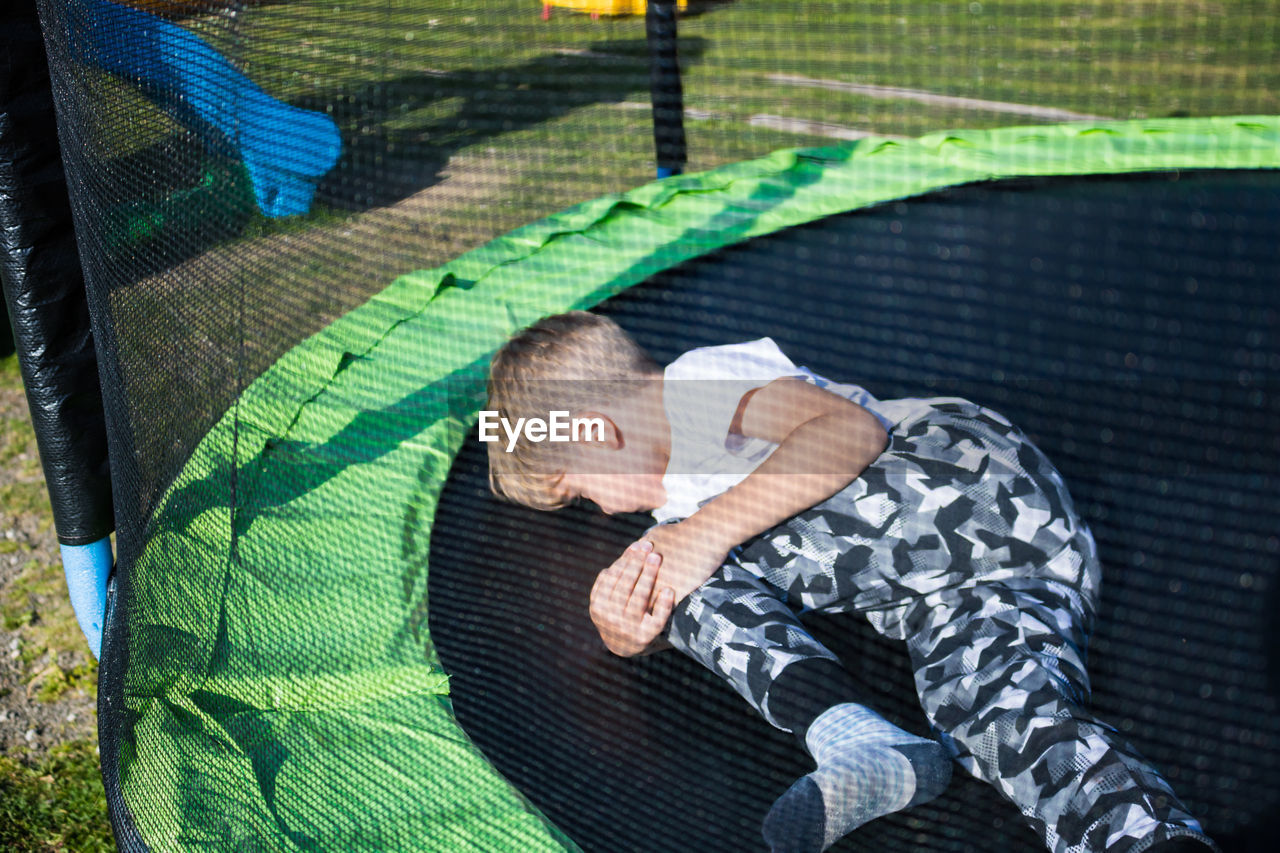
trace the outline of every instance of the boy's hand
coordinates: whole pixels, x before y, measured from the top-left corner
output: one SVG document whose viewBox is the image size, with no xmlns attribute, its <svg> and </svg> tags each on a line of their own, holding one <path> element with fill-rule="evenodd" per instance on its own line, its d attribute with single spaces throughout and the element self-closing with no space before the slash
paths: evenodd
<svg viewBox="0 0 1280 853">
<path fill-rule="evenodd" d="M 662 589 L 673 588 L 675 600 L 679 601 L 699 587 L 724 565 L 729 549 L 716 537 L 716 532 L 697 522 L 699 517 L 695 514 L 684 521 L 656 526 L 647 531 L 641 543 L 652 543 L 653 552 L 661 556 L 657 586 Z"/>
<path fill-rule="evenodd" d="M 607 648 L 615 654 L 625 657 L 635 656 L 645 651 L 662 632 L 674 606 L 675 596 L 672 589 L 664 587 L 649 607 L 662 560 L 647 542 L 637 542 L 630 545 L 613 564 L 599 574 L 590 594 L 590 616 Z"/>
</svg>

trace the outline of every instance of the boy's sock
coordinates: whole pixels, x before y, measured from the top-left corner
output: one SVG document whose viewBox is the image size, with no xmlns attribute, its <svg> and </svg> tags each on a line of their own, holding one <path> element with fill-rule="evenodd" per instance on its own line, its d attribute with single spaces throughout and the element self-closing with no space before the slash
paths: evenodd
<svg viewBox="0 0 1280 853">
<path fill-rule="evenodd" d="M 945 789 L 951 774 L 951 761 L 939 743 L 909 734 L 862 705 L 847 703 L 828 708 L 809 725 L 804 741 L 818 766 L 813 772 L 801 778 L 775 802 L 764 822 L 763 834 L 773 853 L 820 853 L 844 835 L 874 818 L 928 801 Z"/>
<path fill-rule="evenodd" d="M 783 729 L 792 732 L 803 747 L 807 749 L 805 738 L 810 725 L 828 709 L 847 703 L 867 705 L 869 697 L 838 661 L 829 658 L 809 657 L 789 664 L 774 678 L 768 690 L 765 705 L 773 723 Z"/>
</svg>

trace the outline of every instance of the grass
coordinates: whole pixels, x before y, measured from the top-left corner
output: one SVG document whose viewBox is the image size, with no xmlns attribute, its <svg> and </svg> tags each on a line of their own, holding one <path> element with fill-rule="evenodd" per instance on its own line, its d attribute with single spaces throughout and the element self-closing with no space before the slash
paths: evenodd
<svg viewBox="0 0 1280 853">
<path fill-rule="evenodd" d="M 0 435 L 0 469 L 10 473 L 0 484 L 0 507 L 4 508 L 6 514 L 33 513 L 47 515 L 47 499 L 33 431 L 29 420 L 24 417 L 5 418 L 4 428 Z M 0 359 L 0 391 L 18 392 L 22 387 L 15 356 Z M 14 546 L 13 542 L 0 542 L 0 554 L 6 546 Z"/>
<path fill-rule="evenodd" d="M 16 574 L 0 587 L 0 629 L 18 641 L 18 660 L 22 677 L 15 690 L 40 706 L 55 703 L 73 691 L 81 693 L 77 713 L 96 696 L 97 665 L 89 656 L 66 595 L 61 566 L 49 547 L 42 547 L 28 536 L 9 538 L 3 533 L 10 527 L 36 534 L 39 539 L 52 541 L 52 520 L 33 431 L 25 408 L 16 356 L 0 358 L 0 533 L 0 560 L 18 560 L 21 564 Z M 104 851 L 114 849 L 99 770 L 96 742 L 81 738 L 57 745 L 44 755 L 27 750 L 0 756 L 0 849 L 7 851 Z M 0 687 L 0 708 L 23 707 L 11 695 L 15 687 Z M 36 726 L 35 717 L 29 705 L 23 712 Z"/>
<path fill-rule="evenodd" d="M 826 138 L 761 130 L 748 123 L 757 114 L 814 120 L 890 135 L 912 135 L 955 126 L 990 127 L 1019 122 L 1012 115 L 797 87 L 771 80 L 772 73 L 918 89 L 939 94 L 1048 106 L 1114 118 L 1271 112 L 1280 109 L 1280 72 L 1273 61 L 1280 7 L 1274 0 L 1219 5 L 1198 0 L 954 3 L 901 0 L 867 3 L 734 1 L 709 3 L 680 23 L 686 106 L 714 120 L 689 122 L 690 169 L 703 169 L 788 146 L 826 144 Z M 529 0 L 297 0 L 253 9 L 230 24 L 216 15 L 187 23 L 273 94 L 291 103 L 328 111 L 343 130 L 349 157 L 340 167 L 352 181 L 373 184 L 378 205 L 394 202 L 433 182 L 440 167 L 456 158 L 504 180 L 496 195 L 458 211 L 440 210 L 438 219 L 469 246 L 579 201 L 643 183 L 653 172 L 648 113 L 618 107 L 649 98 L 644 22 L 639 18 L 591 19 L 562 11 L 544 23 Z M 131 88 L 107 78 L 94 78 L 91 95 L 116 108 L 96 111 L 93 136 L 118 157 L 144 150 L 176 132 L 172 120 Z M 308 218 L 277 221 L 256 217 L 237 233 L 250 240 L 309 229 L 340 228 L 363 211 L 359 203 L 332 205 L 323 193 Z M 455 240 L 441 254 L 428 244 L 381 246 L 372 256 L 396 255 L 374 267 L 383 277 L 452 258 Z"/>
<path fill-rule="evenodd" d="M 16 633 L 20 639 L 20 659 L 24 668 L 30 672 L 28 691 L 34 693 L 40 701 L 54 702 L 70 689 L 80 690 L 90 697 L 96 697 L 96 664 L 84 654 L 85 641 L 72 610 L 66 600 L 66 588 L 60 565 L 53 561 L 35 558 L 26 560 L 18 575 L 0 592 L 0 623 L 6 631 Z M 57 661 L 72 652 L 78 662 L 63 666 Z"/>
<path fill-rule="evenodd" d="M 45 756 L 26 764 L 17 757 L 0 755 L 0 848 L 13 853 L 68 851 L 91 853 L 111 851 L 115 848 L 109 825 L 105 820 L 105 795 L 98 767 L 98 751 L 96 745 L 85 739 L 54 746 Z"/>
<path fill-rule="evenodd" d="M 109 250 L 100 271 L 111 279 L 126 381 L 142 419 L 134 427 L 147 491 L 154 495 L 243 386 L 290 347 L 409 271 L 437 266 L 509 230 L 585 200 L 645 183 L 654 173 L 646 43 L 641 18 L 591 19 L 561 10 L 544 22 L 531 0 L 295 0 L 248 9 L 234 19 L 214 15 L 185 23 L 274 95 L 298 106 L 329 112 L 343 133 L 345 155 L 306 216 L 274 221 L 258 214 L 242 181 L 184 196 L 194 177 L 172 179 L 166 209 L 164 164 L 204 157 L 199 143 L 129 85 L 103 76 L 85 82 L 97 103 L 88 137 L 120 168 L 99 194 L 104 209 L 129 210 L 141 194 L 178 224 L 151 243 Z M 678 24 L 686 106 L 690 172 L 761 155 L 780 148 L 833 144 L 825 137 L 752 126 L 756 115 L 811 120 L 887 135 L 914 136 L 940 129 L 1042 123 L 1031 117 L 782 84 L 772 74 L 916 89 L 943 95 L 1030 104 L 1113 118 L 1280 112 L 1280 67 L 1272 60 L 1280 23 L 1278 0 L 1222 4 L 1200 0 L 1009 0 L 967 3 L 890 0 L 868 3 L 728 0 L 706 3 Z"/>
<path fill-rule="evenodd" d="M 758 112 L 858 126 L 869 131 L 902 135 L 954 126 L 1010 123 L 1000 114 L 968 116 L 924 105 L 804 92 L 768 80 L 771 72 L 917 89 L 941 94 L 1043 105 L 1118 118 L 1270 112 L 1280 109 L 1280 73 L 1272 59 L 1280 25 L 1280 5 L 1272 0 L 1218 4 L 1198 0 L 938 2 L 915 0 L 869 3 L 735 1 L 703 4 L 703 12 L 680 21 L 687 107 L 731 115 L 735 126 L 691 129 L 691 154 L 702 165 L 766 153 L 777 144 L 807 144 L 816 140 L 755 134 L 735 123 Z M 264 88 L 287 101 L 328 109 L 349 132 L 386 135 L 387 142 L 455 150 L 474 145 L 495 146 L 516 163 L 550 157 L 585 171 L 578 183 L 600 189 L 547 200 L 546 211 L 646 177 L 647 128 L 608 108 L 622 98 L 646 99 L 648 86 L 643 21 L 638 18 L 592 20 L 563 11 L 544 23 L 528 0 L 300 0 L 243 14 L 234 29 L 217 16 L 190 23 L 197 32 L 236 60 Z M 143 146 L 142 133 L 165 135 L 174 127 L 161 111 L 130 91 L 112 95 L 124 108 L 104 115 L 100 133 L 126 148 Z M 580 130 L 595 140 L 588 159 L 576 147 L 532 145 L 516 133 L 526 116 L 545 117 L 535 102 L 550 93 L 573 109 L 562 130 Z M 640 153 L 598 147 L 622 135 L 629 123 L 641 138 Z"/>
<path fill-rule="evenodd" d="M 0 557 L 21 561 L 21 567 L 14 578 L 0 589 L 0 625 L 6 631 L 18 633 L 21 644 L 21 660 L 25 668 L 51 657 L 33 678 L 42 700 L 53 701 L 68 689 L 76 688 L 96 696 L 96 666 L 90 659 L 63 669 L 55 661 L 68 653 L 87 659 L 85 642 L 66 597 L 66 587 L 60 562 L 52 555 L 28 541 L 0 537 Z M 9 404 L 0 408 L 0 472 L 0 503 L 8 520 L 34 520 L 31 526 L 41 535 L 52 530 L 52 518 L 34 433 L 27 411 L 13 402 L 21 399 L 22 384 L 16 356 L 0 358 L 0 393 Z"/>
<path fill-rule="evenodd" d="M 690 169 L 703 169 L 788 146 L 826 144 L 827 138 L 756 129 L 748 123 L 755 114 L 814 120 L 895 136 L 956 127 L 991 127 L 1020 122 L 1016 116 L 798 87 L 771 79 L 772 73 L 925 90 L 931 93 L 1048 106 L 1115 119 L 1280 111 L 1280 71 L 1272 60 L 1280 29 L 1280 4 L 1274 0 L 1221 4 L 1191 0 L 953 3 L 901 0 L 873 3 L 727 1 L 706 3 L 679 23 L 686 107 L 713 120 L 689 122 Z M 453 158 L 505 178 L 497 195 L 461 210 L 437 214 L 468 247 L 576 202 L 643 183 L 653 174 L 648 112 L 618 108 L 621 103 L 648 101 L 648 74 L 643 20 L 636 18 L 601 19 L 561 11 L 544 23 L 529 0 L 297 0 L 241 14 L 234 27 L 217 15 L 187 23 L 277 98 L 330 113 L 344 131 L 349 157 L 339 169 L 387 190 L 403 179 L 408 185 L 391 193 L 400 199 L 435 179 L 434 173 Z M 173 121 L 129 87 L 104 78 L 92 82 L 95 94 L 118 108 L 97 111 L 94 136 L 119 155 L 142 150 L 175 132 Z M 325 202 L 324 192 L 308 218 L 280 221 L 255 217 L 240 233 L 249 239 L 314 228 L 340 228 L 361 210 Z M 385 276 L 452 258 L 453 242 L 443 254 L 426 245 L 389 247 L 396 258 L 374 267 Z"/>
<path fill-rule="evenodd" d="M 150 375 L 134 389 L 146 410 L 172 412 L 171 421 L 137 431 L 148 455 L 178 462 L 246 382 L 299 340 L 408 271 L 438 265 L 500 234 L 586 199 L 645 183 L 655 169 L 648 109 L 649 80 L 643 19 L 592 19 L 562 10 L 543 22 L 530 0 L 293 0 L 247 10 L 234 20 L 215 15 L 185 23 L 278 98 L 331 114 L 344 134 L 345 157 L 307 216 L 274 221 L 255 214 L 242 186 L 244 217 L 227 219 L 196 196 L 184 218 L 202 229 L 173 235 L 165 269 L 132 269 L 139 253 L 110 258 L 121 312 L 133 318 L 120 332 L 128 376 Z M 686 107 L 702 118 L 688 120 L 689 170 L 695 171 L 789 147 L 832 144 L 824 137 L 751 126 L 754 116 L 808 119 L 883 134 L 909 137 L 944 128 L 1040 123 L 1017 115 L 788 85 L 771 78 L 776 73 L 1058 108 L 1114 118 L 1280 111 L 1280 68 L 1272 61 L 1280 23 L 1280 1 L 1256 0 L 1225 5 L 1199 0 L 1016 0 L 958 3 L 893 0 L 869 3 L 729 0 L 706 3 L 679 22 Z M 142 171 L 199 148 L 194 135 L 147 159 L 146 154 L 178 132 L 163 112 L 120 81 L 95 77 L 91 95 L 109 107 L 96 110 L 92 138 L 117 159 L 140 155 Z M 106 206 L 130 203 L 139 192 L 132 167 L 103 192 Z M 152 334 L 157 326 L 171 329 L 177 340 Z M 172 441 L 161 448 L 146 445 L 158 435 Z"/>
</svg>

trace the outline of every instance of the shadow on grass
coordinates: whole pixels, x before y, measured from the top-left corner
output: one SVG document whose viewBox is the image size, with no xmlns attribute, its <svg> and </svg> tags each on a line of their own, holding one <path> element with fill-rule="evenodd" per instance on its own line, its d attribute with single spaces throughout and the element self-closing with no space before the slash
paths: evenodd
<svg viewBox="0 0 1280 853">
<path fill-rule="evenodd" d="M 580 52 L 547 54 L 517 65 L 488 69 L 465 69 L 379 81 L 341 95 L 300 104 L 314 110 L 332 106 L 344 140 L 343 156 L 321 185 L 316 198 L 341 209 L 358 210 L 393 204 L 435 183 L 452 154 L 488 139 L 548 122 L 587 107 L 649 96 L 648 44 L 642 39 L 595 42 Z M 681 56 L 689 62 L 698 59 L 704 51 L 703 38 L 681 40 Z M 588 139 L 566 139 L 570 142 L 592 143 Z"/>
<path fill-rule="evenodd" d="M 274 221 L 263 218 L 256 208 L 247 175 L 239 162 L 207 152 L 195 134 L 180 134 L 102 165 L 103 184 L 124 200 L 98 212 L 100 233 L 112 273 L 111 287 L 126 285 L 184 261 L 255 226 L 270 231 L 311 226 L 337 211 L 357 212 L 396 203 L 437 183 L 453 154 L 484 141 L 546 123 L 593 105 L 647 99 L 649 85 L 648 48 L 644 39 L 596 42 L 583 49 L 545 54 L 526 62 L 500 68 L 426 72 L 382 80 L 298 102 L 297 107 L 331 112 L 342 133 L 343 153 L 337 165 L 320 183 L 312 212 L 304 218 Z M 555 144 L 569 151 L 604 141 L 592 137 L 605 132 L 587 125 L 566 131 Z M 705 49 L 703 38 L 681 40 L 682 61 L 698 61 Z"/>
</svg>

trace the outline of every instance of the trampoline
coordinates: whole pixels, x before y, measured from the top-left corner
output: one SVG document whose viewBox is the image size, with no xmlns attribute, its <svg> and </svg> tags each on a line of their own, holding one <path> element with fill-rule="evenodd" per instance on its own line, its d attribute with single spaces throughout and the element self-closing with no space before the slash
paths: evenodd
<svg viewBox="0 0 1280 853">
<path fill-rule="evenodd" d="M 1091 114 L 1156 115 L 1103 93 L 1081 121 L 1039 124 L 1079 113 L 961 95 L 1014 95 L 1017 73 L 949 95 L 849 81 L 881 63 L 875 38 L 901 39 L 889 82 L 915 85 L 917 33 L 934 13 L 894 6 L 873 33 L 837 6 L 691 3 L 683 48 L 692 107 L 683 105 L 673 2 L 651 2 L 645 23 L 538 13 L 517 3 L 184 3 L 135 2 L 23 0 L 10 39 L 24 86 L 50 61 L 43 97 L 0 94 L 0 116 L 18 116 L 26 138 L 0 121 L 0 159 L 31 171 L 0 207 L 28 243 L 0 246 L 20 356 L 70 381 L 28 382 L 61 545 L 110 569 L 109 531 L 118 530 L 105 619 L 81 618 L 92 649 L 100 628 L 99 721 L 102 771 L 115 841 L 125 851 L 747 851 L 764 849 L 759 825 L 771 802 L 810 764 L 791 738 L 764 724 L 724 683 L 673 652 L 624 661 L 607 653 L 586 616 L 591 578 L 649 523 L 577 508 L 538 514 L 493 499 L 475 423 L 490 357 L 513 332 L 547 315 L 581 307 L 611 315 L 662 363 L 691 348 L 772 336 L 796 363 L 880 397 L 961 395 L 1009 415 L 1056 463 L 1099 543 L 1104 571 L 1103 607 L 1090 652 L 1094 710 L 1146 753 L 1225 851 L 1268 851 L 1280 831 L 1280 496 L 1280 341 L 1280 118 L 1263 115 L 1270 89 L 1190 104 L 1202 117 L 1105 119 Z M 959 772 L 939 799 L 867 824 L 833 850 L 1040 850 L 1020 815 L 989 787 Z M 906 654 L 854 614 L 805 618 L 895 724 L 925 734 Z M 1060 65 L 1039 63 L 1041 16 L 968 4 L 958 51 L 932 60 L 949 71 L 963 49 L 979 84 L 1010 20 L 1025 39 L 1001 56 L 1057 100 Z M 843 125 L 895 97 L 891 138 Z M 1240 51 L 1268 50 L 1275 24 L 1259 13 Z M 992 126 L 994 108 L 1005 127 L 921 132 L 976 116 Z M 1100 94 L 1127 70 L 1094 60 Z M 1199 57 L 1200 29 L 1167 42 Z M 56 295 L 10 280 L 51 279 Z M 796 148 L 795 137 L 845 140 Z"/>
<path fill-rule="evenodd" d="M 707 850 L 755 849 L 766 805 L 804 765 L 798 749 L 754 720 L 732 693 L 681 659 L 611 660 L 584 619 L 589 575 L 640 528 L 575 511 L 535 516 L 486 498 L 478 443 L 466 441 L 482 397 L 486 357 L 513 330 L 551 311 L 600 304 L 663 360 L 688 347 L 772 334 L 801 364 L 864 383 L 881 397 L 960 393 L 1008 413 L 1056 460 L 1099 539 L 1108 573 L 1103 620 L 1092 654 L 1098 712 L 1133 738 L 1222 837 L 1264 838 L 1277 792 L 1274 651 L 1263 647 L 1275 573 L 1276 400 L 1266 384 L 1270 363 L 1239 365 L 1239 342 L 1271 340 L 1280 258 L 1271 235 L 1280 200 L 1276 171 L 1203 169 L 1195 153 L 1212 131 L 1215 161 L 1262 167 L 1274 156 L 1275 122 L 1245 119 L 1017 129 L 780 154 L 594 201 L 513 233 L 440 269 L 407 276 L 282 357 L 243 392 L 231 414 L 204 438 L 157 508 L 148 544 L 118 592 L 116 611 L 150 616 L 107 631 L 104 659 L 129 663 L 110 681 L 122 741 L 148 750 L 103 757 L 140 838 L 220 837 L 243 826 L 281 846 L 453 846 L 447 834 L 418 839 L 424 827 L 467 826 L 473 844 L 508 849 L 678 849 L 692 839 Z M 1030 851 L 1035 838 L 985 786 L 960 778 L 940 801 L 870 825 L 842 844 L 964 850 L 976 835 Z M 818 627 L 907 729 L 922 729 L 903 656 L 851 618 L 826 617 Z M 1051 167 L 1107 164 L 1114 174 L 993 178 L 990 165 Z M 221 512 L 235 472 L 234 524 Z M 530 572 L 530 555 L 564 554 Z M 715 797 L 690 779 L 714 780 Z"/>
</svg>

